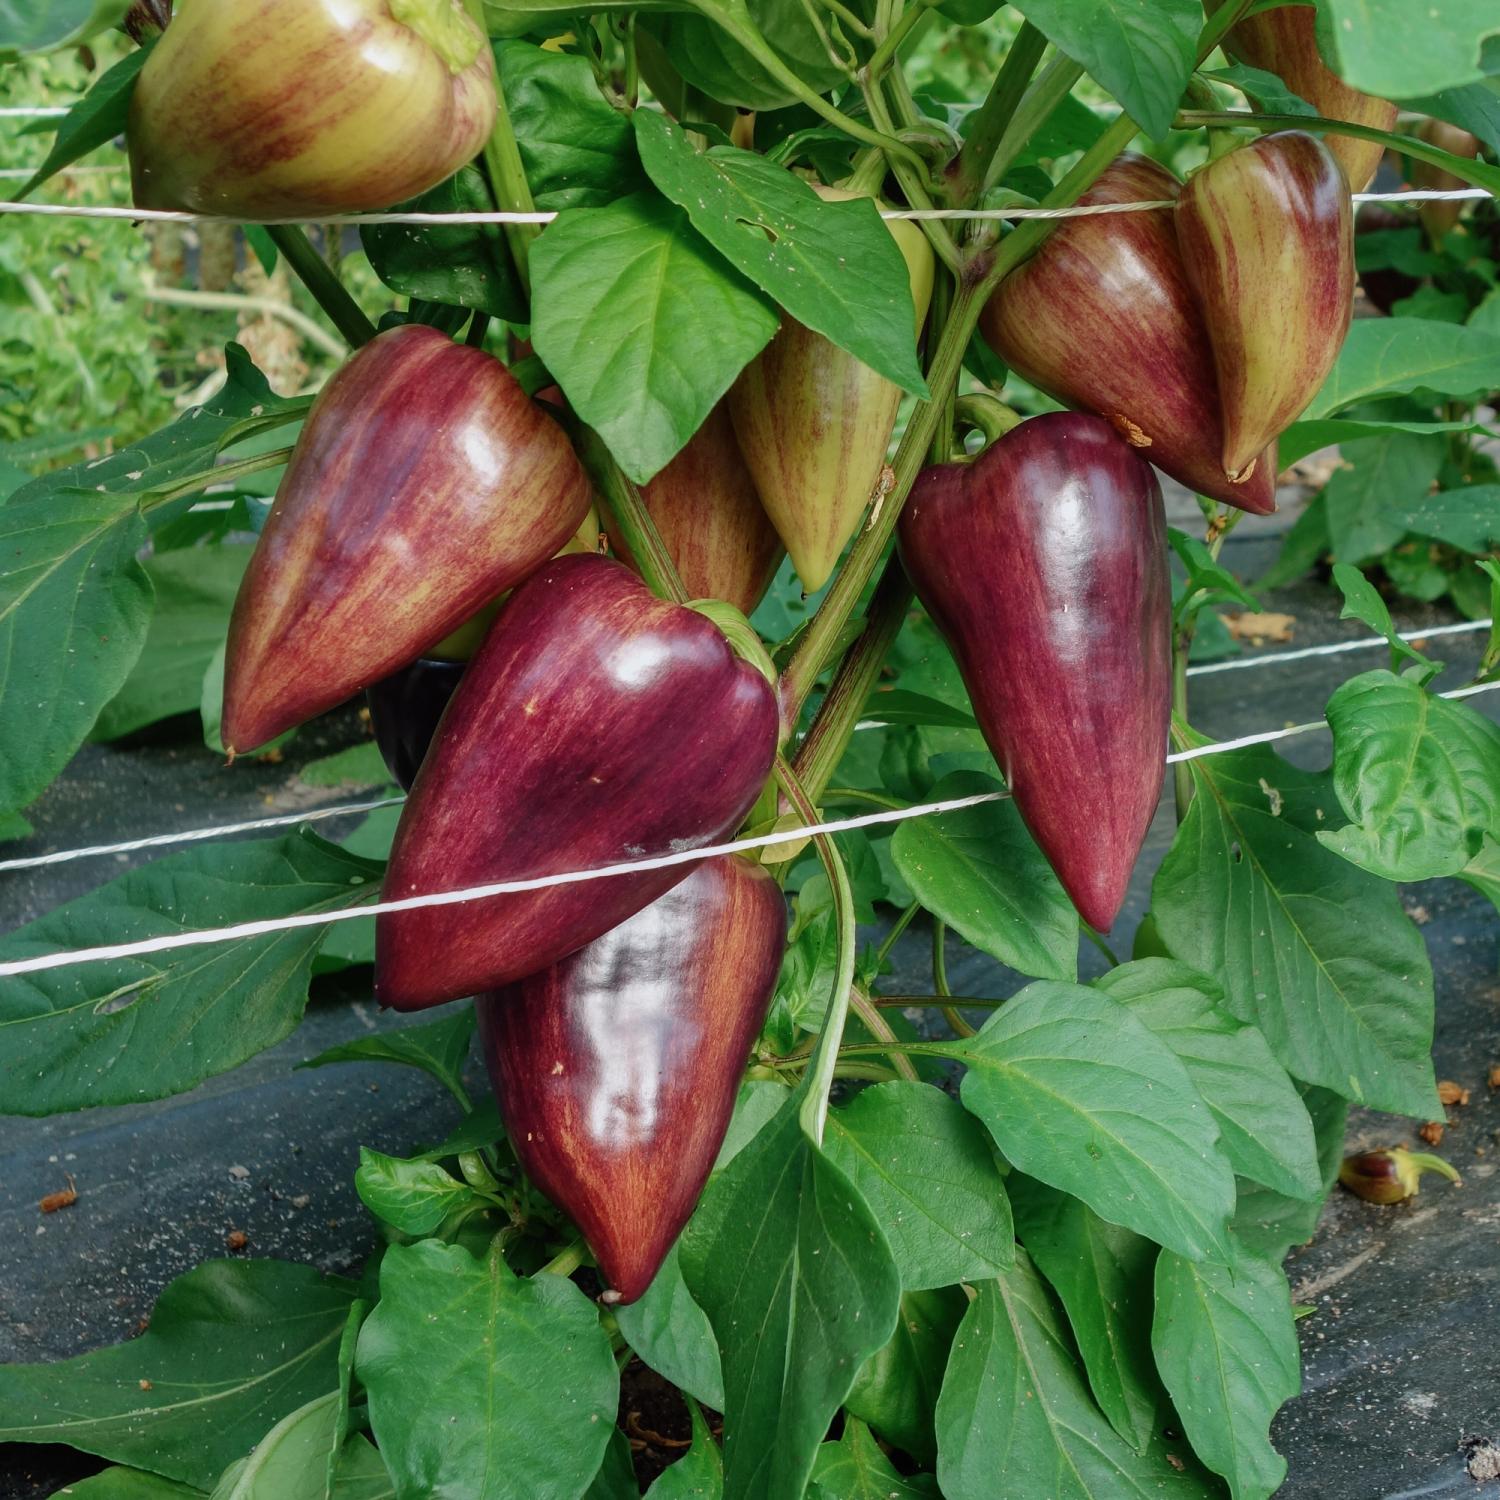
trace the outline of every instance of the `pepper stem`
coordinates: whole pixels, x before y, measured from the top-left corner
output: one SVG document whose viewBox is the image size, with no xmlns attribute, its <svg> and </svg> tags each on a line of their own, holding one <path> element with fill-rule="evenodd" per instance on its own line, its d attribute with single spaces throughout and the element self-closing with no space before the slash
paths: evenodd
<svg viewBox="0 0 1500 1500">
<path fill-rule="evenodd" d="M 391 15 L 399 23 L 414 31 L 444 62 L 452 73 L 460 73 L 474 62 L 486 41 L 485 33 L 477 27 L 458 0 L 390 0 Z"/>
</svg>

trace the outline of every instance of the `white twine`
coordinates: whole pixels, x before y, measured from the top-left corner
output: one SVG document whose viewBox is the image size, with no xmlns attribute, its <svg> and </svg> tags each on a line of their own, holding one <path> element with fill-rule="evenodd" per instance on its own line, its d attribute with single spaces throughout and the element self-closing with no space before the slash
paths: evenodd
<svg viewBox="0 0 1500 1500">
<path fill-rule="evenodd" d="M 286 826 L 304 822 L 362 813 L 403 804 L 404 795 L 372 801 L 333 805 L 306 812 L 199 828 L 112 843 L 67 849 L 40 855 L 0 859 L 0 873 L 66 863 L 86 858 L 122 854 Z M 1353 640 L 1192 666 L 1187 669 L 1189 676 L 1270 665 L 1386 645 L 1384 637 L 1363 637 Z M 1410 641 L 1489 629 L 1493 622 L 1487 618 L 1397 633 L 1402 640 Z M 885 721 L 873 719 L 856 723 L 855 730 L 866 731 L 887 726 Z"/>
<path fill-rule="evenodd" d="M 260 224 L 300 226 L 381 225 L 400 224 L 547 225 L 559 216 L 556 212 L 484 212 L 464 213 L 392 212 L 293 217 L 247 221 L 236 217 L 128 207 L 0 201 L 0 213 L 63 216 L 137 222 Z M 1123 203 L 1082 205 L 1051 209 L 1006 208 L 984 209 L 884 209 L 879 212 L 885 220 L 1053 220 L 1126 213 L 1174 207 L 1170 199 Z M 1427 190 L 1353 195 L 1353 202 L 1467 201 L 1492 198 L 1492 194 L 1481 187 L 1451 191 Z"/>
<path fill-rule="evenodd" d="M 1004 799 L 1009 792 L 994 792 L 875 812 L 811 824 L 732 841 L 589 869 L 518 880 L 504 881 L 345 908 L 165 935 L 140 941 L 60 951 L 0 964 L 0 977 L 11 977 L 58 968 L 131 958 L 183 948 L 235 941 L 392 913 L 463 904 L 499 896 L 652 871 L 748 851 L 802 841 L 819 834 L 833 834 L 960 810 Z M 1195 747 L 1167 755 L 1167 765 L 1290 738 L 1329 726 L 1321 720 Z M 1455 690 L 1438 696 L 1455 699 L 1500 689 L 1500 681 Z"/>
<path fill-rule="evenodd" d="M 67 115 L 71 111 L 66 107 L 12 106 L 10 107 L 0 107 L 0 118 L 59 118 Z"/>
</svg>

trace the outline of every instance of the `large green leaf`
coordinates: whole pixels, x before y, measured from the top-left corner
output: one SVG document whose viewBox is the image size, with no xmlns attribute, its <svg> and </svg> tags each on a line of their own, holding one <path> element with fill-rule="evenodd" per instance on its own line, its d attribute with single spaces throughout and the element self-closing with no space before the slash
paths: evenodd
<svg viewBox="0 0 1500 1500">
<path fill-rule="evenodd" d="M 156 600 L 144 645 L 126 681 L 99 714 L 90 737 L 97 740 L 115 739 L 171 715 L 198 710 L 205 671 L 225 639 L 231 607 L 253 548 L 245 545 L 226 545 L 170 551 L 147 559 L 144 566 Z"/>
<path fill-rule="evenodd" d="M 892 856 L 903 879 L 923 906 L 978 948 L 1026 976 L 1070 981 L 1077 975 L 1078 915 L 1010 799 L 901 823 L 891 841 Z M 994 778 L 975 771 L 957 771 L 943 778 L 929 793 L 933 801 L 1004 790 Z"/>
<path fill-rule="evenodd" d="M 1089 987 L 1037 981 L 1009 1000 L 973 1038 L 933 1046 L 968 1065 L 960 1090 L 963 1104 L 986 1124 L 1007 1160 L 1024 1172 L 1081 1198 L 1102 1216 L 1194 1257 L 1227 1255 L 1226 1224 L 1234 1203 L 1233 1177 L 1218 1143 L 1218 1131 L 1176 1055 L 1124 1006 Z"/>
<path fill-rule="evenodd" d="M 608 103 L 601 95 L 588 59 L 512 40 L 496 44 L 495 56 L 508 112 L 535 205 L 541 211 L 602 205 L 645 186 L 636 154 L 629 116 Z"/>
<path fill-rule="evenodd" d="M 934 1086 L 898 1081 L 863 1089 L 849 1104 L 829 1113 L 825 1142 L 826 1155 L 850 1178 L 884 1229 L 906 1290 L 922 1290 L 990 1277 L 1013 1263 L 1014 1245 L 1010 1209 L 994 1154 L 983 1128 L 958 1102 Z"/>
<path fill-rule="evenodd" d="M 1182 964 L 1163 959 L 1146 959 L 1109 970 L 1095 985 L 1123 1003 L 1177 1054 L 1217 1123 L 1224 1151 L 1235 1173 L 1300 1199 L 1321 1197 L 1323 1186 L 1311 1121 L 1292 1082 L 1258 1029 L 1239 1022 L 1222 1009 L 1223 994 L 1218 985 Z"/>
<path fill-rule="evenodd" d="M 1262 746 L 1189 761 L 1197 793 L 1154 882 L 1152 910 L 1170 952 L 1221 984 L 1231 1013 L 1263 1031 L 1275 1055 L 1295 1078 L 1318 1084 L 1374 1108 L 1432 1119 L 1438 1112 L 1430 1055 L 1433 1020 L 1432 972 L 1421 936 L 1402 909 L 1395 887 L 1357 869 L 1320 844 L 1315 835 L 1339 815 L 1330 776 L 1298 770 Z"/>
<path fill-rule="evenodd" d="M 498 1245 L 481 1261 L 460 1246 L 426 1240 L 387 1250 L 380 1267 L 381 1299 L 360 1333 L 356 1369 L 369 1398 L 371 1428 L 402 1500 L 438 1495 L 461 1500 L 575 1500 L 599 1468 L 614 1423 L 619 1381 L 608 1341 L 589 1299 L 567 1279 L 545 1273 L 519 1279 L 506 1265 Z"/>
<path fill-rule="evenodd" d="M 1204 17 L 1198 0 L 1155 0 L 1146 6 L 1135 0 L 1015 0 L 1015 8 L 1116 98 L 1150 138 L 1158 139 L 1166 135 L 1193 67 L 1197 39 Z"/>
<path fill-rule="evenodd" d="M 340 1394 L 332 1391 L 314 1399 L 283 1418 L 256 1442 L 252 1453 L 228 1470 L 214 1491 L 212 1500 L 327 1500 L 330 1494 L 331 1462 L 342 1441 L 339 1434 Z"/>
<path fill-rule="evenodd" d="M 617 1308 L 614 1312 L 623 1336 L 643 1362 L 679 1388 L 716 1411 L 724 1407 L 724 1396 L 719 1351 L 708 1317 L 693 1298 L 681 1273 L 678 1248 L 675 1243 L 644 1295 L 632 1303 Z"/>
<path fill-rule="evenodd" d="M 980 1284 L 957 1336 L 937 1410 L 939 1484 L 946 1500 L 996 1500 L 998 1477 L 1003 1476 L 1006 1496 L 1070 1500 L 1210 1500 L 1216 1489 L 1199 1474 L 1184 1449 L 1170 1454 L 1159 1439 L 1138 1455 L 1113 1430 L 1090 1398 L 1055 1308 L 1029 1259 L 1019 1254 L 1016 1266 L 996 1281 Z"/>
<path fill-rule="evenodd" d="M 1287 1464 L 1269 1442 L 1268 1427 L 1279 1406 L 1300 1392 L 1300 1371 L 1297 1341 L 1287 1280 L 1278 1265 L 1240 1252 L 1229 1267 L 1190 1262 L 1164 1251 L 1156 1266 L 1156 1306 L 1151 1338 L 1157 1364 L 1194 1451 L 1209 1468 L 1227 1478 L 1234 1500 L 1268 1500 L 1285 1478 Z"/>
<path fill-rule="evenodd" d="M 116 24 L 126 13 L 131 0 L 0 0 L 0 64 L 12 62 L 24 54 L 54 50 L 82 42 Z"/>
<path fill-rule="evenodd" d="M 1403 99 L 1478 82 L 1496 69 L 1493 47 L 1485 48 L 1485 40 L 1500 35 L 1500 14 L 1490 0 L 1447 0 L 1426 10 L 1420 26 L 1412 26 L 1412 13 L 1403 0 L 1324 0 L 1328 34 L 1333 44 L 1339 74 L 1358 89 L 1386 98 Z"/>
<path fill-rule="evenodd" d="M 1326 417 L 1349 405 L 1375 397 L 1427 390 L 1450 396 L 1473 396 L 1500 388 L 1500 336 L 1430 320 L 1394 317 L 1359 319 L 1352 324 L 1336 364 L 1304 416 L 1308 418 Z"/>
<path fill-rule="evenodd" d="M 536 241 L 531 252 L 534 345 L 580 417 L 600 433 L 627 474 L 638 483 L 647 481 L 685 445 L 746 363 L 768 342 L 779 324 L 774 304 L 695 234 L 684 212 L 653 194 L 641 193 L 603 207 L 565 210 Z"/>
<path fill-rule="evenodd" d="M 721 254 L 798 320 L 913 394 L 924 398 L 928 391 L 916 358 L 914 310 L 906 261 L 871 199 L 827 203 L 791 171 L 751 152 L 722 145 L 697 153 L 685 130 L 655 111 L 640 110 L 633 116 L 642 163 L 660 192 L 686 212 L 694 226 Z"/>
<path fill-rule="evenodd" d="M 693 1295 L 709 1316 L 722 1350 L 726 1422 L 725 1463 L 727 1500 L 800 1500 L 820 1442 L 864 1360 L 889 1341 L 901 1299 L 898 1270 L 878 1221 L 848 1178 L 804 1135 L 798 1117 L 803 1091 L 799 1090 L 709 1186 L 681 1241 L 682 1268 Z"/>
<path fill-rule="evenodd" d="M 903 1293 L 896 1329 L 888 1343 L 869 1358 L 861 1368 L 845 1402 L 846 1411 L 872 1426 L 885 1440 L 901 1448 L 926 1465 L 936 1461 L 934 1413 L 953 1339 L 968 1303 L 960 1285 L 931 1290 Z"/>
<path fill-rule="evenodd" d="M 157 1302 L 146 1333 L 130 1342 L 48 1364 L 0 1366 L 0 1442 L 60 1443 L 209 1490 L 227 1465 L 244 1455 L 278 1420 L 335 1387 L 338 1350 L 354 1288 L 303 1265 L 257 1259 L 207 1262 L 170 1283 Z"/>
<path fill-rule="evenodd" d="M 1459 874 L 1480 852 L 1484 835 L 1500 826 L 1500 727 L 1463 703 L 1445 700 L 1386 670 L 1376 670 L 1344 682 L 1331 697 L 1325 711 L 1334 736 L 1333 786 L 1350 824 L 1333 831 L 1319 831 L 1319 842 L 1361 867 L 1390 881 L 1413 881 Z"/>
<path fill-rule="evenodd" d="M 311 965 L 324 931 L 318 926 L 151 955 L 57 968 L 0 980 L 0 1113 L 43 1115 L 94 1106 L 131 1104 L 182 1092 L 275 1044 L 296 1028 L 304 1008 Z M 302 830 L 280 839 L 202 845 L 144 866 L 23 926 L 0 941 L 0 961 L 13 961 L 61 950 L 140 940 L 224 924 L 331 910 L 377 888 L 381 869 Z"/>
<path fill-rule="evenodd" d="M 1477 555 L 1500 545 L 1500 484 L 1490 483 L 1473 485 L 1426 495 L 1409 505 L 1393 507 L 1392 517 L 1408 531 L 1444 542 Z"/>
<path fill-rule="evenodd" d="M 151 609 L 152 587 L 136 556 L 147 536 L 144 520 L 132 498 L 75 490 L 16 501 L 0 508 L 0 808 L 20 808 L 35 798 L 61 771 L 87 735 L 101 709 L 125 682 L 145 642 Z"/>
<path fill-rule="evenodd" d="M 1442 466 L 1448 445 L 1444 436 L 1395 432 L 1350 442 L 1341 452 L 1347 466 L 1335 470 L 1324 490 L 1327 530 L 1335 559 L 1355 564 L 1379 555 L 1400 541 L 1408 529 L 1401 514 L 1419 507 Z"/>
<path fill-rule="evenodd" d="M 1150 1240 L 1100 1218 L 1077 1198 L 1018 1175 L 1012 1179 L 1017 1226 L 1027 1253 L 1062 1303 L 1094 1397 L 1116 1432 L 1137 1452 L 1145 1452 L 1151 1441 L 1166 1400 L 1150 1356 L 1149 1342 L 1154 1299 L 1152 1280 L 1158 1249 Z"/>
<path fill-rule="evenodd" d="M 1351 443 L 1358 439 L 1399 432 L 1422 436 L 1485 432 L 1484 424 L 1476 421 L 1422 421 L 1403 418 L 1375 419 L 1330 417 L 1298 421 L 1286 430 L 1278 441 L 1278 462 L 1284 468 L 1322 448 Z"/>
</svg>

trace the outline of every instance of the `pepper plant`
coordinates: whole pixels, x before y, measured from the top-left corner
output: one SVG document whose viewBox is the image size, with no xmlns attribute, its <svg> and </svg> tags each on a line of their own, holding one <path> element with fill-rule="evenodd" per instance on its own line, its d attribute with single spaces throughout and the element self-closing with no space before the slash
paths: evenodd
<svg viewBox="0 0 1500 1500">
<path fill-rule="evenodd" d="M 410 1159 L 363 1151 L 354 1178 L 381 1245 L 353 1280 L 265 1258 L 210 1261 L 168 1286 L 139 1339 L 55 1364 L 0 1367 L 0 1441 L 71 1444 L 113 1465 L 71 1494 L 573 1498 L 736 1497 L 1270 1496 L 1287 1472 L 1267 1430 L 1300 1381 L 1284 1253 L 1313 1233 L 1351 1106 L 1434 1117 L 1432 968 L 1396 883 L 1451 877 L 1500 895 L 1500 732 L 1474 705 L 1436 694 L 1437 664 L 1397 637 L 1378 591 L 1341 563 L 1345 611 L 1391 641 L 1390 667 L 1353 676 L 1328 702 L 1332 768 L 1303 771 L 1265 744 L 1221 750 L 1193 729 L 1185 665 L 1204 608 L 1249 597 L 1220 554 L 1241 513 L 1271 511 L 1282 463 L 1333 443 L 1446 440 L 1481 423 L 1441 411 L 1500 387 L 1500 335 L 1412 314 L 1354 322 L 1351 205 L 1384 151 L 1493 191 L 1500 182 L 1491 21 L 1449 2 L 1392 49 L 1379 6 L 1183 0 L 655 0 L 590 8 L 573 0 L 184 0 L 52 2 L 0 14 L 0 57 L 74 45 L 118 22 L 140 43 L 70 110 L 31 189 L 124 131 L 139 208 L 232 216 L 303 281 L 351 351 L 316 399 L 278 397 L 235 345 L 222 390 L 167 428 L 16 485 L 0 510 L 0 811 L 13 829 L 81 745 L 194 703 L 232 766 L 363 690 L 402 808 L 335 844 L 310 831 L 193 846 L 149 861 L 0 940 L 0 1111 L 33 1116 L 164 1098 L 235 1067 L 297 1027 L 313 972 L 370 963 L 381 1002 L 431 1014 L 309 1059 L 315 1068 L 370 1058 L 426 1069 L 462 1111 Z M 660 1475 L 638 1475 L 617 1411 L 640 1365 L 679 1389 L 690 1446 Z M 1134 933 L 1117 922 L 1173 748 L 1177 831 Z M 359 225 L 385 304 L 354 297 L 336 269 L 343 216 L 394 208 L 448 219 Z M 896 944 L 924 927 L 932 938 L 929 990 L 893 991 Z M 1166 528 L 1158 469 L 1199 494 L 1203 536 Z M 992 995 L 953 994 L 947 966 L 961 944 L 995 961 Z M 1473 133 L 1473 153 L 1400 128 L 1402 109 Z M 943 56 L 985 60 L 972 98 L 942 86 Z M 463 1081 L 476 1021 L 494 1103 Z M 152 685 L 192 621 L 171 692 Z M 125 941 L 126 956 L 58 953 Z"/>
</svg>

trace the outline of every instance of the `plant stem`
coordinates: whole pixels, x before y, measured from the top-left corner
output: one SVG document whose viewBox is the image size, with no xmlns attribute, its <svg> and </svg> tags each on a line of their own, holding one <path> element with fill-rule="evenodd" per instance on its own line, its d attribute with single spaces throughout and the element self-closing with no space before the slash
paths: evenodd
<svg viewBox="0 0 1500 1500">
<path fill-rule="evenodd" d="M 469 347 L 482 348 L 484 343 L 490 319 L 490 315 L 481 311 L 475 311 L 472 317 L 465 338 L 465 342 Z"/>
<path fill-rule="evenodd" d="M 912 588 L 897 557 L 891 557 L 870 602 L 864 630 L 846 653 L 814 721 L 797 750 L 793 765 L 815 801 L 819 799 L 844 753 L 848 739 L 878 681 L 881 667 L 904 623 L 912 598 Z M 782 693 L 788 722 L 794 723 L 813 684 L 798 677 L 799 652 L 782 677 Z M 810 663 L 804 658 L 801 663 L 804 670 Z"/>
<path fill-rule="evenodd" d="M 877 970 L 884 963 L 897 942 L 904 933 L 921 908 L 920 903 L 914 900 L 903 911 L 878 949 L 876 955 Z"/>
<path fill-rule="evenodd" d="M 834 1072 L 838 1061 L 853 985 L 855 950 L 855 918 L 852 892 L 843 862 L 830 838 L 822 833 L 812 840 L 830 882 L 837 930 L 837 951 L 833 987 L 819 1040 L 809 1070 L 809 1091 L 799 1113 L 803 1130 L 813 1142 L 821 1146 Z M 774 772 L 785 796 L 807 825 L 818 822 L 814 805 L 786 760 L 778 753 Z"/>
<path fill-rule="evenodd" d="M 376 329 L 309 240 L 300 226 L 271 224 L 264 226 L 267 234 L 325 313 L 352 347 L 358 348 L 376 336 Z"/>
<path fill-rule="evenodd" d="M 905 155 L 898 157 L 887 151 L 887 159 L 912 209 L 931 209 L 934 205 L 928 186 L 927 170 L 918 157 L 915 169 Z M 956 271 L 959 264 L 959 250 L 945 222 L 938 220 L 921 220 L 917 224 L 929 241 L 937 258 L 951 270 Z M 895 128 L 879 82 L 864 84 L 863 92 L 871 117 L 881 129 L 893 136 Z"/>
<path fill-rule="evenodd" d="M 874 1039 L 896 1045 L 898 1041 L 890 1026 L 869 999 L 856 987 L 852 987 L 851 1007 Z M 912 1082 L 920 1081 L 915 1067 L 903 1053 L 893 1050 L 890 1054 L 892 1066 L 900 1077 Z"/>
<path fill-rule="evenodd" d="M 1112 967 L 1120 967 L 1120 960 L 1104 937 L 1086 922 L 1080 922 L 1080 929 L 1085 937 L 1102 953 Z"/>
<path fill-rule="evenodd" d="M 1083 74 L 1083 67 L 1059 53 L 1050 62 L 1016 106 L 992 154 L 986 161 L 981 181 L 981 191 L 990 189 L 998 183 L 1043 121 L 1060 105 Z"/>
<path fill-rule="evenodd" d="M 576 1239 L 540 1268 L 534 1275 L 551 1274 L 566 1277 L 581 1266 L 589 1254 L 582 1237 Z"/>
<path fill-rule="evenodd" d="M 668 550 L 645 505 L 639 488 L 624 475 L 596 431 L 577 420 L 564 420 L 577 452 L 594 482 L 600 503 L 613 519 L 631 559 L 650 589 L 659 597 L 685 604 L 689 596 Z"/>
<path fill-rule="evenodd" d="M 932 944 L 932 966 L 935 990 L 945 1003 L 940 1004 L 941 1011 L 951 1028 L 961 1037 L 974 1035 L 974 1031 L 951 1003 L 951 990 L 947 978 L 945 948 L 947 925 L 940 919 L 934 918 Z"/>
<path fill-rule="evenodd" d="M 869 790 L 857 788 L 836 787 L 828 789 L 821 794 L 820 800 L 851 801 L 862 802 L 888 810 L 897 810 L 905 806 L 900 801 Z"/>
<path fill-rule="evenodd" d="M 141 509 L 143 513 L 196 492 L 208 485 L 232 481 L 287 462 L 294 451 L 291 446 L 247 457 L 216 466 L 209 470 L 196 472 L 169 486 L 146 495 L 141 502 Z M 286 420 L 294 420 L 296 414 L 290 414 Z"/>
<path fill-rule="evenodd" d="M 919 995 L 884 995 L 872 998 L 872 1003 L 881 1008 L 932 1008 L 947 1009 L 951 1004 L 974 1008 L 997 1009 L 1007 1003 L 1002 999 L 962 996 Z"/>
<path fill-rule="evenodd" d="M 946 172 L 950 201 L 959 206 L 965 205 L 977 198 L 985 180 L 986 171 L 1020 104 L 1030 80 L 1046 48 L 1046 37 L 1027 20 L 1009 48 L 986 98 L 970 118 L 968 138 Z"/>
</svg>

